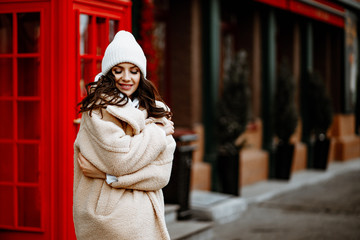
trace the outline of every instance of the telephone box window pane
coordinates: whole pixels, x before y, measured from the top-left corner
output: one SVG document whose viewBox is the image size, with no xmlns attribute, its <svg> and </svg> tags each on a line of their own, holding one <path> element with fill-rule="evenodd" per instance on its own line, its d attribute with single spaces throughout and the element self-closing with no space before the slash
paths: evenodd
<svg viewBox="0 0 360 240">
<path fill-rule="evenodd" d="M 12 96 L 13 94 L 13 81 L 12 66 L 13 66 L 11 58 L 0 58 L 0 71 L 1 75 L 0 88 L 0 96 Z M 1 33 L 0 36 L 1 38 Z M 1 46 L 1 41 L 0 44 Z"/>
<path fill-rule="evenodd" d="M 96 61 L 96 72 L 99 73 L 101 72 L 101 62 L 102 64 L 101 60 L 97 60 L 99 61 Z"/>
<path fill-rule="evenodd" d="M 41 207 L 40 200 L 40 193 L 37 187 L 18 187 L 18 224 L 19 226 L 30 227 L 37 227 L 37 228 L 41 227 L 40 216 L 40 211 Z"/>
<path fill-rule="evenodd" d="M 14 188 L 9 186 L 0 186 L 0 213 L 1 211 L 0 218 L 0 225 L 14 226 L 15 225 L 14 221 Z"/>
<path fill-rule="evenodd" d="M 39 96 L 39 70 L 40 62 L 38 58 L 22 58 L 18 59 L 18 95 L 21 96 Z"/>
<path fill-rule="evenodd" d="M 86 59 L 81 59 L 81 71 L 80 88 L 81 98 L 82 98 L 86 96 L 86 84 L 93 81 L 95 76 L 94 75 L 92 69 L 92 60 Z"/>
<path fill-rule="evenodd" d="M 0 139 L 13 139 L 14 120 L 13 117 L 13 102 L 11 101 L 4 101 L 0 100 L 0 108 L 2 112 L 3 110 L 3 114 L 0 114 Z"/>
<path fill-rule="evenodd" d="M 18 24 L 18 52 L 21 53 L 35 53 L 39 52 L 40 32 L 40 13 L 38 12 L 33 12 L 31 13 L 19 13 L 17 14 Z"/>
<path fill-rule="evenodd" d="M 0 143 L 0 151 L 2 154 L 0 162 L 0 181 L 4 181 L 11 182 L 15 179 L 13 179 L 13 175 L 14 171 L 13 172 L 14 166 L 14 153 L 13 144 L 9 143 Z M 0 196 L 4 196 L 2 195 L 0 194 Z"/>
<path fill-rule="evenodd" d="M 80 27 L 79 25 L 80 31 L 80 54 L 82 55 L 91 53 L 91 38 L 92 40 L 91 31 L 91 25 L 92 17 L 85 14 L 80 14 Z"/>
<path fill-rule="evenodd" d="M 109 42 L 111 42 L 116 34 L 118 30 L 118 21 L 114 20 L 109 20 Z"/>
<path fill-rule="evenodd" d="M 101 56 L 104 54 L 106 46 L 107 46 L 106 37 L 106 19 L 97 17 L 96 19 L 97 37 L 96 55 Z"/>
<path fill-rule="evenodd" d="M 13 23 L 12 14 L 0 14 L 0 53 L 12 53 L 13 47 L 13 41 L 12 37 L 13 33 L 12 31 L 13 27 Z"/>
<path fill-rule="evenodd" d="M 18 138 L 21 139 L 40 139 L 40 109 L 39 102 L 32 101 L 28 102 L 24 102 L 20 101 L 18 103 Z"/>
<path fill-rule="evenodd" d="M 37 144 L 19 144 L 17 149 L 18 155 L 18 180 L 21 182 L 30 182 L 34 183 L 38 182 L 39 174 L 39 148 Z"/>
</svg>

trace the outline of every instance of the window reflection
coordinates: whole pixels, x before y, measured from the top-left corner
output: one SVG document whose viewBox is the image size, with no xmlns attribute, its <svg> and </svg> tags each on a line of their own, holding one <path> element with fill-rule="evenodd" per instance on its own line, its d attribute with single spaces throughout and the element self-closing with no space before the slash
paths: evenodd
<svg viewBox="0 0 360 240">
<path fill-rule="evenodd" d="M 18 95 L 21 96 L 39 96 L 39 74 L 40 60 L 37 58 L 19 58 L 18 61 Z"/>
<path fill-rule="evenodd" d="M 20 226 L 31 227 L 40 227 L 40 211 L 41 207 L 40 200 L 40 192 L 38 188 L 36 187 L 18 187 L 18 225 Z"/>
<path fill-rule="evenodd" d="M 81 70 L 80 89 L 80 97 L 82 98 L 86 96 L 86 87 L 85 87 L 89 82 L 93 81 L 93 77 L 92 66 L 92 60 L 86 59 L 81 59 L 81 65 L 80 63 Z"/>
<path fill-rule="evenodd" d="M 39 102 L 35 101 L 18 101 L 18 107 L 17 111 L 18 119 L 18 138 L 21 139 L 32 139 L 30 140 L 40 139 L 40 123 L 39 119 L 40 113 L 40 106 Z"/>
<path fill-rule="evenodd" d="M 0 68 L 1 78 L 6 80 L 1 80 L 0 83 L 0 97 L 3 96 L 12 96 L 13 94 L 13 63 L 12 58 L 0 58 Z M 1 33 L 0 35 L 1 37 Z"/>
<path fill-rule="evenodd" d="M 106 40 L 106 19 L 104 18 L 97 17 L 96 19 L 97 37 L 97 42 L 96 53 L 99 57 L 100 56 L 104 54 L 107 43 Z"/>
<path fill-rule="evenodd" d="M 2 153 L 2 155 L 0 163 L 0 181 L 10 181 L 10 182 L 14 180 L 14 170 L 13 172 L 14 164 L 13 160 L 14 156 L 14 152 L 13 145 L 12 143 L 0 143 L 0 150 Z M 1 194 L 0 192 L 0 196 L 2 196 Z"/>
<path fill-rule="evenodd" d="M 0 108 L 5 114 L 0 114 L 0 139 L 13 139 L 14 120 L 13 115 L 13 103 L 12 101 L 0 100 Z"/>
<path fill-rule="evenodd" d="M 80 27 L 79 25 L 80 31 L 80 54 L 89 54 L 90 52 L 90 30 L 91 17 L 85 14 L 80 14 Z"/>
<path fill-rule="evenodd" d="M 38 182 L 39 178 L 39 148 L 37 144 L 18 144 L 17 146 L 18 162 L 18 180 L 21 182 L 27 182 L 27 183 L 31 182 L 35 183 Z"/>
<path fill-rule="evenodd" d="M 15 221 L 14 214 L 14 202 L 15 204 L 14 197 L 14 188 L 10 186 L 1 186 L 0 184 L 0 197 L 1 195 L 0 199 L 0 213 L 1 211 L 0 218 L 0 224 L 3 225 L 14 226 Z M 7 197 L 2 197 L 5 196 Z"/>
<path fill-rule="evenodd" d="M 21 53 L 35 53 L 39 52 L 40 27 L 40 13 L 38 12 L 33 12 L 29 13 L 17 13 L 18 27 L 18 52 Z"/>
<path fill-rule="evenodd" d="M 13 43 L 13 41 L 12 37 L 13 33 L 12 28 L 13 30 L 13 25 L 12 14 L 0 14 L 0 53 L 12 53 Z"/>
<path fill-rule="evenodd" d="M 118 21 L 116 20 L 109 20 L 109 41 L 110 43 L 113 39 L 118 30 Z"/>
</svg>

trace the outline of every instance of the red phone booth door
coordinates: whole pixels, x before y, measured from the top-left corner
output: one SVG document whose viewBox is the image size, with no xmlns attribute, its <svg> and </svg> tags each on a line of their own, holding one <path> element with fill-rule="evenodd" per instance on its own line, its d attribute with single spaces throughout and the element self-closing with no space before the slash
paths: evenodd
<svg viewBox="0 0 360 240">
<path fill-rule="evenodd" d="M 116 33 L 119 29 L 119 18 L 112 18 L 106 17 L 98 14 L 83 12 L 78 15 L 79 19 L 79 33 L 80 37 L 79 46 L 79 78 L 78 101 L 79 101 L 86 96 L 86 92 L 85 85 L 90 82 L 94 81 L 94 76 L 100 72 L 101 72 L 101 63 L 103 55 L 105 51 L 106 47 L 113 38 Z"/>
<path fill-rule="evenodd" d="M 46 8 L 40 4 L 0 5 L 0 107 L 1 111 L 0 118 L 0 150 L 1 154 L 0 163 L 0 239 L 47 239 L 47 222 L 48 209 L 46 203 L 49 191 L 47 190 L 44 175 L 47 166 L 44 160 L 46 154 L 44 144 L 46 140 L 45 129 L 46 125 L 44 121 L 45 107 L 43 84 L 45 73 L 44 48 L 46 48 L 44 19 L 46 18 Z"/>
<path fill-rule="evenodd" d="M 77 47 L 77 61 L 76 100 L 78 104 L 86 95 L 86 84 L 94 81 L 94 77 L 101 71 L 101 62 L 107 46 L 113 39 L 116 33 L 120 30 L 124 30 L 131 31 L 131 22 L 129 21 L 131 12 L 131 8 L 127 7 L 129 4 L 125 2 L 125 3 L 112 6 L 116 11 L 110 11 L 100 6 L 90 8 L 85 5 L 79 5 L 75 7 L 76 11 L 77 31 L 78 38 Z M 75 123 L 80 123 L 80 115 L 77 113 Z"/>
</svg>

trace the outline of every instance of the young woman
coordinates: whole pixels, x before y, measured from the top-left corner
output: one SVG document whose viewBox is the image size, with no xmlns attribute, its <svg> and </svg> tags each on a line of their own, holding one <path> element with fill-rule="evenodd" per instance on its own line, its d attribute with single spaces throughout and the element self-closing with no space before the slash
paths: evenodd
<svg viewBox="0 0 360 240">
<path fill-rule="evenodd" d="M 130 32 L 120 31 L 106 49 L 102 62 L 102 73 L 97 76 L 94 83 L 89 84 L 88 94 L 81 102 L 82 119 L 79 131 L 74 144 L 74 168 L 73 211 L 74 222 L 77 239 L 112 239 L 122 239 L 127 240 L 136 239 L 170 239 L 166 226 L 164 214 L 164 203 L 161 189 L 168 184 L 170 176 L 174 151 L 176 145 L 172 135 L 174 131 L 170 110 L 166 106 L 159 98 L 157 91 L 151 83 L 146 78 L 146 59 L 142 50 Z"/>
</svg>

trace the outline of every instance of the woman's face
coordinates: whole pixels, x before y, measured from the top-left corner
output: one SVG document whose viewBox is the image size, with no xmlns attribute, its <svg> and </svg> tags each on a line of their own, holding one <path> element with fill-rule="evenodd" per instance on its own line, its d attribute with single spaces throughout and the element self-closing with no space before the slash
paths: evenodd
<svg viewBox="0 0 360 240">
<path fill-rule="evenodd" d="M 140 70 L 136 65 L 129 63 L 120 63 L 112 68 L 112 72 L 115 77 L 116 85 L 119 90 L 130 98 L 131 98 L 132 94 L 136 91 L 139 85 L 140 80 L 141 76 L 140 74 Z"/>
</svg>

